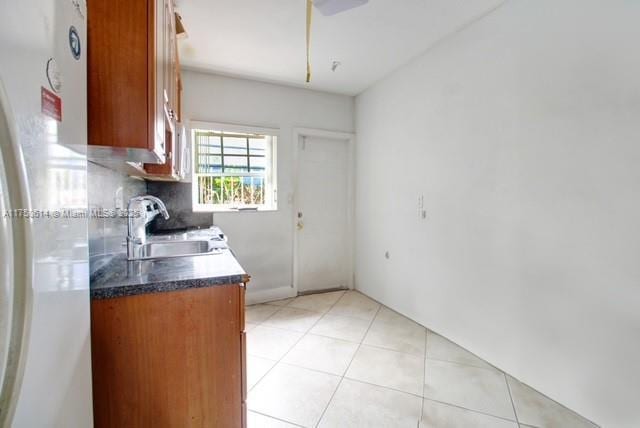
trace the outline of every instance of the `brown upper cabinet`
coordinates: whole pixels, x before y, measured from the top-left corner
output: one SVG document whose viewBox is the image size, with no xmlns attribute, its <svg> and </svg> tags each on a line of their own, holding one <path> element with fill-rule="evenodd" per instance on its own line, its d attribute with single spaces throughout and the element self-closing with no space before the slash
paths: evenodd
<svg viewBox="0 0 640 428">
<path fill-rule="evenodd" d="M 88 3 L 88 93 L 89 159 L 119 158 L 129 161 L 165 165 L 172 159 L 171 150 L 174 146 L 179 97 L 179 70 L 177 54 L 173 0 L 93 0 Z M 162 170 L 158 173 L 171 175 L 171 171 Z"/>
<path fill-rule="evenodd" d="M 145 176 L 148 179 L 175 180 L 179 178 L 180 174 L 178 162 L 181 141 L 177 138 L 178 130 L 176 129 L 177 123 L 180 119 L 180 94 L 181 88 L 176 29 L 176 22 L 177 16 L 171 8 L 170 2 L 165 4 L 168 19 L 163 22 L 166 27 L 164 32 L 167 60 L 164 64 L 165 68 L 164 73 L 164 87 L 165 105 L 168 106 L 166 113 L 167 117 L 170 119 L 169 128 L 165 128 L 166 142 L 165 150 L 166 154 L 165 162 L 161 164 L 152 164 L 148 163 L 144 164 Z"/>
</svg>

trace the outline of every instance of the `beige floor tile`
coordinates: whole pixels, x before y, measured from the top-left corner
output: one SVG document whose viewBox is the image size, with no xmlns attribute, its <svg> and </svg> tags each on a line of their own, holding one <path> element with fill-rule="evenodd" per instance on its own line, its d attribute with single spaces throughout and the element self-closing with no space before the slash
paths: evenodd
<svg viewBox="0 0 640 428">
<path fill-rule="evenodd" d="M 535 390 L 511 377 L 508 376 L 509 385 L 510 387 L 514 405 L 520 422 L 524 424 L 531 425 L 541 428 L 553 428 L 557 427 L 568 428 L 595 428 L 595 425 L 563 406 L 548 398 Z"/>
<path fill-rule="evenodd" d="M 247 368 L 247 388 L 251 389 L 276 363 L 276 361 L 254 356 L 252 355 L 247 355 L 247 362 L 246 360 Z"/>
<path fill-rule="evenodd" d="M 354 427 L 371 428 L 382 427 L 415 428 L 420 416 L 422 399 L 413 395 L 351 380 L 344 379 L 330 403 L 319 425 L 322 428 L 345 428 Z"/>
<path fill-rule="evenodd" d="M 401 319 L 387 322 L 380 318 L 376 317 L 367 334 L 363 342 L 365 344 L 381 347 L 401 352 L 409 353 L 424 356 L 425 351 L 426 329 L 423 327 L 407 319 L 406 321 Z"/>
<path fill-rule="evenodd" d="M 498 371 L 453 363 L 427 359 L 426 366 L 426 383 L 424 389 L 424 397 L 500 417 L 515 420 L 512 404 L 504 375 Z"/>
<path fill-rule="evenodd" d="M 290 330 L 305 333 L 322 317 L 322 314 L 302 309 L 284 307 L 263 322 L 263 325 L 278 328 Z"/>
<path fill-rule="evenodd" d="M 427 358 L 438 360 L 454 362 L 461 364 L 491 369 L 495 369 L 490 364 L 463 348 L 443 337 L 428 330 L 427 335 Z"/>
<path fill-rule="evenodd" d="M 249 409 L 267 415 L 306 427 L 315 427 L 330 400 L 340 381 L 340 377 L 314 371 L 285 364 L 279 363 L 249 392 L 248 403 Z"/>
<path fill-rule="evenodd" d="M 350 291 L 345 293 L 335 305 L 331 309 L 329 313 L 333 315 L 348 316 L 370 321 L 373 319 L 380 306 L 378 303 L 358 292 L 354 291 Z"/>
<path fill-rule="evenodd" d="M 284 356 L 303 335 L 302 333 L 267 327 L 261 325 L 247 332 L 247 354 L 273 360 L 278 360 Z"/>
<path fill-rule="evenodd" d="M 422 390 L 424 363 L 424 359 L 418 356 L 399 352 L 362 345 L 358 351 L 345 376 L 349 378 L 422 396 Z"/>
<path fill-rule="evenodd" d="M 331 292 L 301 296 L 297 297 L 287 305 L 289 307 L 308 310 L 323 313 L 327 311 L 344 295 L 345 291 L 337 291 Z"/>
<path fill-rule="evenodd" d="M 358 292 L 350 291 L 309 295 L 246 307 L 247 353 L 247 382 L 250 393 L 248 423 L 249 428 L 315 427 L 318 422 L 320 427 L 416 427 L 429 428 L 516 428 L 514 405 L 522 428 L 597 428 L 593 424 L 509 376 L 513 406 L 504 374 L 472 353 Z"/>
<path fill-rule="evenodd" d="M 515 428 L 519 428 L 516 422 L 505 420 L 449 405 L 436 402 L 426 399 L 424 402 L 422 419 L 419 426 L 421 428 Z"/>
<path fill-rule="evenodd" d="M 260 324 L 246 323 L 245 324 L 245 332 L 247 332 L 253 329 L 259 325 Z"/>
<path fill-rule="evenodd" d="M 245 310 L 245 321 L 248 323 L 259 324 L 271 316 L 280 309 L 275 306 L 263 304 L 259 304 L 257 305 L 247 306 Z"/>
<path fill-rule="evenodd" d="M 410 325 L 419 326 L 419 324 L 412 320 L 382 305 L 376 316 L 376 320 L 387 323 L 402 325 Z"/>
<path fill-rule="evenodd" d="M 288 352 L 282 361 L 287 363 L 342 376 L 345 372 L 358 348 L 358 344 L 342 340 L 309 334 L 307 334 Z"/>
<path fill-rule="evenodd" d="M 294 428 L 299 426 L 295 425 L 272 418 L 250 411 L 249 410 L 247 420 L 247 428 Z"/>
<path fill-rule="evenodd" d="M 360 343 L 364 337 L 370 324 L 370 321 L 349 317 L 326 314 L 310 331 L 310 333 L 341 339 L 357 343 Z"/>
</svg>

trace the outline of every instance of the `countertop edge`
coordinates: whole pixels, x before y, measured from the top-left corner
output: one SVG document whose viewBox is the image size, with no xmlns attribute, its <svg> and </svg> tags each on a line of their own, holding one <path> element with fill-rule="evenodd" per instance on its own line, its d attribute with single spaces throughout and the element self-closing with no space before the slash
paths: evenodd
<svg viewBox="0 0 640 428">
<path fill-rule="evenodd" d="M 165 292 L 179 291 L 196 288 L 202 288 L 214 286 L 237 284 L 246 284 L 250 279 L 249 274 L 233 274 L 219 277 L 186 279 L 173 281 L 159 281 L 150 283 L 119 286 L 100 288 L 90 290 L 90 296 L 92 300 L 103 300 L 107 299 Z"/>
</svg>

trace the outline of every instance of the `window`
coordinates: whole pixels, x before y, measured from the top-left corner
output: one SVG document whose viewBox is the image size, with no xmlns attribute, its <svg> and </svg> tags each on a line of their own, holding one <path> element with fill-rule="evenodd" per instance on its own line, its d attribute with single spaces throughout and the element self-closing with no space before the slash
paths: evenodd
<svg viewBox="0 0 640 428">
<path fill-rule="evenodd" d="M 276 210 L 277 206 L 275 155 L 277 138 L 272 132 L 268 133 L 257 129 L 230 127 L 209 125 L 197 127 L 192 131 L 194 160 L 193 179 L 193 211 Z"/>
</svg>

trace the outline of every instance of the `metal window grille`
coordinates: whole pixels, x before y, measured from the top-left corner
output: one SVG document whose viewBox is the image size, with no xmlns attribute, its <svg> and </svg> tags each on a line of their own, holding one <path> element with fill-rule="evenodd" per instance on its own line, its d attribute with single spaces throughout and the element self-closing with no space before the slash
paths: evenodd
<svg viewBox="0 0 640 428">
<path fill-rule="evenodd" d="M 194 134 L 194 178 L 197 182 L 197 198 L 194 202 L 201 206 L 234 208 L 257 207 L 264 206 L 267 202 L 271 162 L 271 151 L 272 138 L 265 135 L 232 133 L 196 130 Z"/>
</svg>

